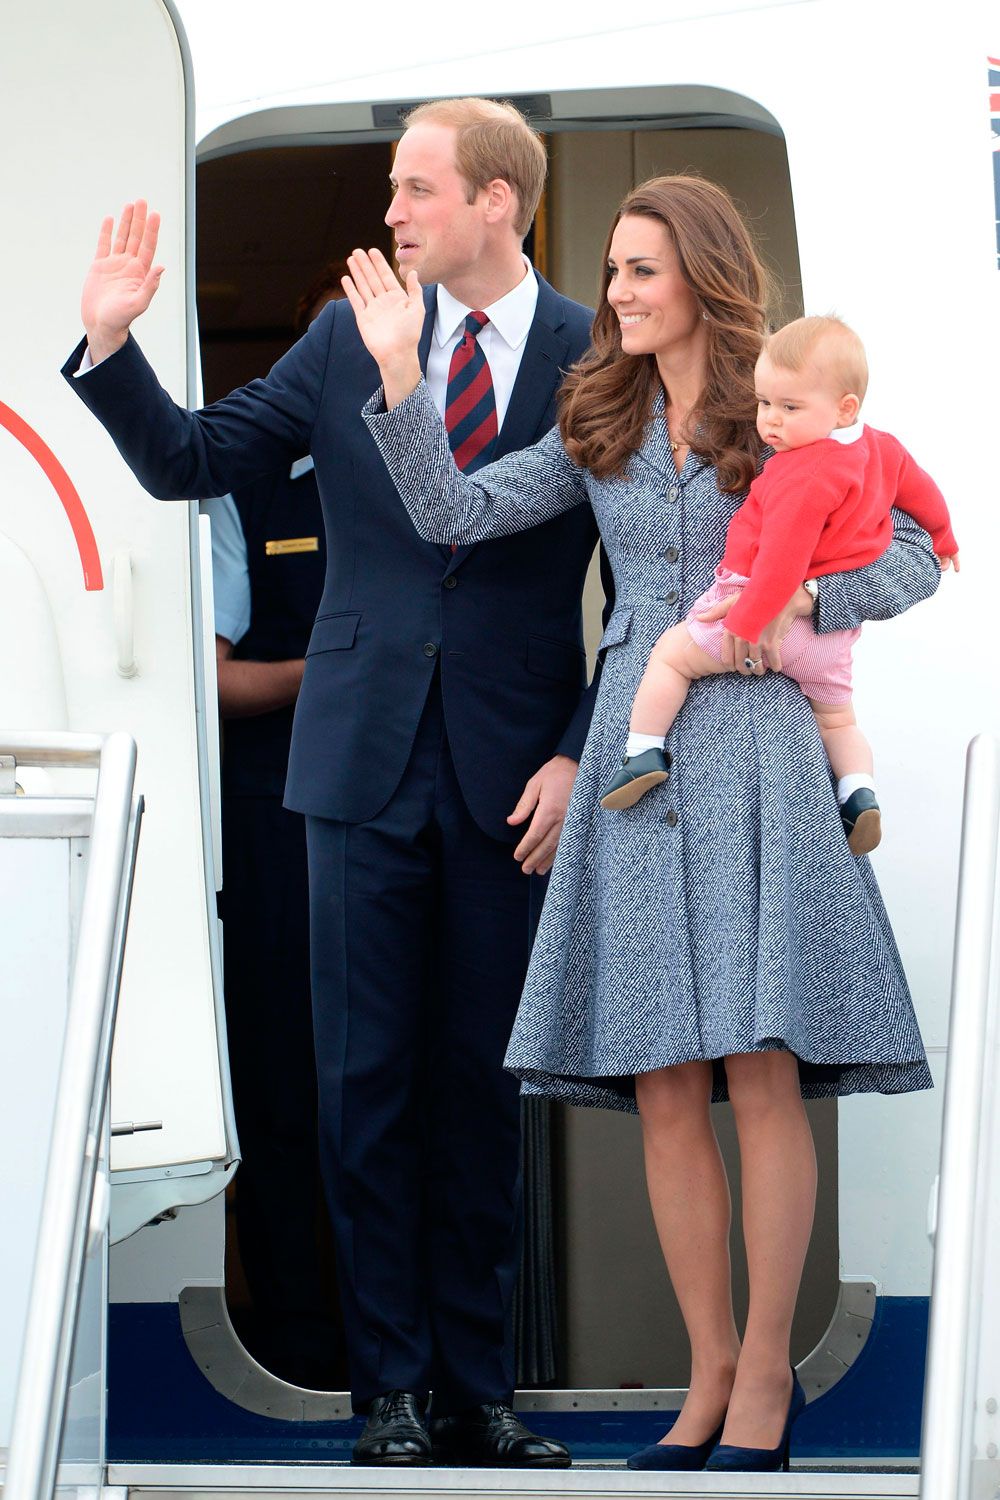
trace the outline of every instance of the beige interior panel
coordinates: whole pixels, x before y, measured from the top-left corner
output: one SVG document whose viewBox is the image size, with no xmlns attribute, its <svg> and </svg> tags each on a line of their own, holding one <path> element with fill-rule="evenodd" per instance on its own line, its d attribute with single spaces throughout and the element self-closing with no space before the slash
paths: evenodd
<svg viewBox="0 0 1000 1500">
<path fill-rule="evenodd" d="M 562 1108 L 561 1183 L 557 1214 L 561 1226 L 561 1345 L 566 1362 L 558 1381 L 570 1389 L 630 1387 L 685 1387 L 689 1378 L 688 1345 L 677 1302 L 665 1272 L 648 1203 L 638 1118 L 607 1111 Z M 838 1289 L 837 1162 L 836 1102 L 823 1100 L 808 1104 L 819 1160 L 818 1212 L 793 1329 L 792 1356 L 799 1361 L 816 1346 L 831 1320 Z M 737 1324 L 742 1327 L 747 1305 L 747 1274 L 742 1242 L 739 1158 L 730 1106 L 713 1106 L 713 1115 L 733 1189 L 733 1228 L 731 1239 Z"/>
<path fill-rule="evenodd" d="M 776 284 L 772 310 L 775 327 L 801 314 L 801 283 L 785 140 L 772 134 L 738 129 L 638 131 L 633 137 L 636 182 L 661 174 L 692 171 L 726 188 L 747 216 Z"/>
<path fill-rule="evenodd" d="M 550 137 L 550 204 L 549 249 L 550 279 L 562 294 L 592 307 L 598 294 L 603 247 L 611 219 L 634 178 L 632 132 L 602 131 L 598 133 L 563 133 Z"/>
</svg>

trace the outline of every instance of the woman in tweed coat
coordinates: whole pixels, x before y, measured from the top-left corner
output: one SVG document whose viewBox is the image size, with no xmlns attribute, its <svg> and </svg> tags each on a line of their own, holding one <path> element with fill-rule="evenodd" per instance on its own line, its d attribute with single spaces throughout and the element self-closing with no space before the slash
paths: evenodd
<svg viewBox="0 0 1000 1500">
<path fill-rule="evenodd" d="M 629 810 L 603 811 L 597 797 L 621 759 L 630 704 L 651 647 L 666 625 L 679 620 L 711 579 L 730 519 L 763 455 L 755 432 L 752 372 L 764 329 L 764 277 L 745 228 L 727 195 L 707 182 L 683 177 L 656 179 L 626 198 L 611 230 L 604 295 L 595 320 L 595 349 L 567 381 L 559 432 L 464 479 L 415 362 L 423 305 L 414 277 L 405 294 L 381 257 L 353 256 L 351 299 L 385 385 L 365 409 L 370 428 L 421 536 L 440 542 L 469 543 L 530 527 L 578 504 L 592 504 L 613 570 L 617 601 L 603 638 L 600 695 L 564 827 L 507 1061 L 530 1093 L 640 1112 L 653 1217 L 692 1345 L 692 1378 L 683 1411 L 663 1442 L 635 1458 L 636 1467 L 703 1468 L 717 1441 L 711 1467 L 780 1467 L 799 1396 L 789 1365 L 790 1327 L 815 1206 L 815 1155 L 802 1097 L 925 1088 L 931 1083 L 907 985 L 870 864 L 848 851 L 815 721 L 798 686 L 780 674 L 715 676 L 695 683 L 669 737 L 672 777 Z M 914 525 L 869 569 L 820 581 L 819 622 L 828 630 L 896 613 L 934 589 L 938 575 L 926 538 Z M 730 1197 L 708 1103 L 728 1096 L 733 1104 L 741 1151 L 750 1305 L 742 1344 L 733 1318 L 728 1247 Z M 762 639 L 771 661 L 799 604 L 798 594 Z"/>
</svg>

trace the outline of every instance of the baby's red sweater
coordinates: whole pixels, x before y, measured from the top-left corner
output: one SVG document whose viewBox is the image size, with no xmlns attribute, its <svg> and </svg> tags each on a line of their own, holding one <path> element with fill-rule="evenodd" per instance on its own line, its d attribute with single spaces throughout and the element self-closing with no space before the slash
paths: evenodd
<svg viewBox="0 0 1000 1500">
<path fill-rule="evenodd" d="M 725 619 L 726 630 L 748 641 L 756 642 L 764 628 L 783 609 L 804 579 L 859 568 L 877 559 L 892 542 L 891 507 L 900 506 L 929 533 L 938 556 L 954 555 L 958 551 L 944 498 L 936 485 L 893 436 L 865 426 L 860 437 L 849 444 L 826 438 L 804 447 L 777 453 L 769 459 L 729 524 L 723 566 L 750 579 Z"/>
</svg>

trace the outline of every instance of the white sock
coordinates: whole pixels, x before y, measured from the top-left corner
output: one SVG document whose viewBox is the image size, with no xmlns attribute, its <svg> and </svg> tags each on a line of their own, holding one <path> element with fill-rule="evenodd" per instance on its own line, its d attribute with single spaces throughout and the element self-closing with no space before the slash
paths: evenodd
<svg viewBox="0 0 1000 1500">
<path fill-rule="evenodd" d="M 837 785 L 837 796 L 838 804 L 842 806 L 855 791 L 863 787 L 875 791 L 875 784 L 872 777 L 863 773 L 855 773 L 840 778 Z"/>
<path fill-rule="evenodd" d="M 629 731 L 627 738 L 625 753 L 628 758 L 634 757 L 651 748 L 663 748 L 665 744 L 665 735 L 646 734 Z"/>
</svg>

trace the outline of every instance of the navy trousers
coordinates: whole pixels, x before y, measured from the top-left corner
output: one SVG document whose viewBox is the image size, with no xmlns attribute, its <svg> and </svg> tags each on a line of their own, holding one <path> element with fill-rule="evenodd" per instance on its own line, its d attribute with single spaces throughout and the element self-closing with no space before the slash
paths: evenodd
<svg viewBox="0 0 1000 1500">
<path fill-rule="evenodd" d="M 447 1414 L 487 1400 L 511 1400 L 514 1386 L 511 1306 L 519 1262 L 521 1223 L 519 1084 L 501 1068 L 530 952 L 531 886 L 506 845 L 484 834 L 469 815 L 454 772 L 435 678 L 402 782 L 385 808 L 370 821 L 354 825 L 307 817 L 313 986 L 322 1162 L 335 1238 L 354 1406 L 362 1411 L 374 1396 L 392 1388 L 433 1395 L 435 1414 Z"/>
</svg>

